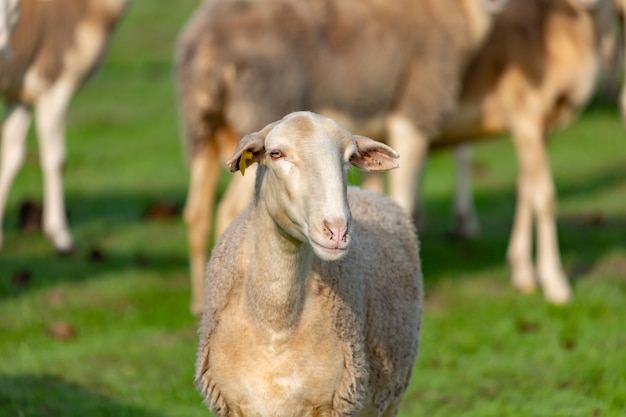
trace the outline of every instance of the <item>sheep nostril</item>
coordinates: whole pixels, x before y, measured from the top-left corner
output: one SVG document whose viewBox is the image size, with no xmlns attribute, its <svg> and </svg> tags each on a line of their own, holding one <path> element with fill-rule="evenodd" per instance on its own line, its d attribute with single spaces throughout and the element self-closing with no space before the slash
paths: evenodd
<svg viewBox="0 0 626 417">
<path fill-rule="evenodd" d="M 346 243 L 349 238 L 348 234 L 349 234 L 347 226 L 342 223 L 340 226 L 336 226 L 332 223 L 328 221 L 324 221 L 323 224 L 325 234 L 328 239 L 333 242 L 339 243 L 341 242 Z"/>
</svg>

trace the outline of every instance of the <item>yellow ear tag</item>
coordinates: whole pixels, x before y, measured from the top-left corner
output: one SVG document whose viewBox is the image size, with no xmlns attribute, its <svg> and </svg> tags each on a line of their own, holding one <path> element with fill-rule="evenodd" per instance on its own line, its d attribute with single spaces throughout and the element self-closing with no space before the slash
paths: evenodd
<svg viewBox="0 0 626 417">
<path fill-rule="evenodd" d="M 249 151 L 244 151 L 241 156 L 240 159 L 239 163 L 239 167 L 242 177 L 245 173 L 245 170 L 247 166 L 247 161 L 252 159 L 253 157 L 253 153 Z"/>
</svg>

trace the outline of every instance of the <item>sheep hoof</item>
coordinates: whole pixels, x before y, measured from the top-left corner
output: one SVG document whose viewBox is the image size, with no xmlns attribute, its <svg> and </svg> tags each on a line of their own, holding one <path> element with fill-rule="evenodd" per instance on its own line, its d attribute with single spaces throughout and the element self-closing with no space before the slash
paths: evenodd
<svg viewBox="0 0 626 417">
<path fill-rule="evenodd" d="M 57 254 L 62 255 L 70 255 L 75 252 L 75 248 L 71 238 L 68 240 L 54 240 L 53 245 Z"/>
<path fill-rule="evenodd" d="M 514 288 L 518 291 L 524 294 L 531 294 L 536 291 L 537 287 L 534 277 L 532 273 L 527 272 L 525 273 L 513 273 L 512 282 Z"/>
<path fill-rule="evenodd" d="M 55 248 L 56 254 L 62 257 L 66 257 L 71 255 L 75 253 L 75 249 L 73 245 L 71 245 L 71 246 L 63 248 Z"/>
<path fill-rule="evenodd" d="M 46 234 L 50 240 L 57 254 L 63 256 L 71 255 L 75 250 L 73 242 L 71 235 L 67 232 L 46 232 Z"/>
<path fill-rule="evenodd" d="M 543 290 L 545 299 L 549 302 L 556 305 L 563 305 L 567 304 L 571 301 L 573 297 L 571 289 L 567 280 L 564 276 L 560 276 L 558 280 L 549 284 L 543 284 Z"/>
<path fill-rule="evenodd" d="M 536 285 L 534 284 L 526 284 L 522 285 L 515 285 L 516 290 L 524 294 L 531 294 L 536 292 Z"/>
</svg>

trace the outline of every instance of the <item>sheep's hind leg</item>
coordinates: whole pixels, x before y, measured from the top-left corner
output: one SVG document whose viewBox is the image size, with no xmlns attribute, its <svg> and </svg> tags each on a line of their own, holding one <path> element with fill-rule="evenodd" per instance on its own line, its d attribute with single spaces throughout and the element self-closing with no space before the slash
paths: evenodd
<svg viewBox="0 0 626 417">
<path fill-rule="evenodd" d="M 626 77 L 626 1 L 620 1 L 619 4 L 620 8 L 619 15 L 618 36 L 615 47 L 621 50 L 623 62 L 622 68 L 624 72 L 623 76 Z M 622 117 L 622 121 L 626 127 L 626 81 L 622 86 L 619 99 L 619 104 Z"/>
<path fill-rule="evenodd" d="M 537 244 L 537 272 L 546 300 L 556 304 L 568 303 L 572 297 L 570 286 L 561 262 L 555 217 L 556 206 L 555 197 L 555 189 L 548 159 L 543 140 L 537 145 L 538 160 L 542 162 L 537 167 L 537 172 L 533 179 L 532 187 L 535 191 L 534 198 L 532 202 L 537 218 L 536 224 Z"/>
<path fill-rule="evenodd" d="M 472 172 L 471 167 L 472 147 L 468 144 L 462 144 L 456 148 L 454 154 L 456 165 L 456 179 L 453 211 L 454 213 L 454 221 L 452 229 L 452 235 L 464 238 L 476 237 L 480 231 L 480 225 L 476 213 L 473 196 L 471 181 Z"/>
<path fill-rule="evenodd" d="M 56 250 L 61 253 L 67 253 L 73 251 L 73 241 L 68 228 L 64 201 L 62 171 L 64 166 L 66 154 L 65 133 L 65 125 L 66 111 L 74 91 L 72 83 L 60 80 L 39 98 L 36 105 L 36 125 L 40 148 L 40 158 L 42 167 L 44 183 L 44 231 L 51 241 Z"/>
<path fill-rule="evenodd" d="M 27 106 L 17 103 L 7 103 L 7 108 L 5 118 L 2 127 L 2 137 L 0 158 L 0 247 L 2 247 L 3 241 L 3 237 L 2 226 L 9 193 L 11 186 L 25 159 L 26 153 L 26 138 L 32 117 L 31 111 Z"/>
<path fill-rule="evenodd" d="M 245 176 L 237 175 L 231 179 L 225 192 L 217 208 L 215 230 L 217 236 L 221 235 L 238 214 L 242 212 L 252 199 L 255 181 L 257 165 L 256 164 L 247 168 Z"/>
<path fill-rule="evenodd" d="M 518 173 L 517 197 L 514 221 L 507 252 L 507 257 L 510 265 L 512 277 L 512 285 L 518 290 L 523 293 L 533 293 L 536 289 L 536 285 L 531 251 L 532 245 L 532 213 L 530 200 L 525 179 L 523 177 L 522 173 Z"/>
<path fill-rule="evenodd" d="M 211 228 L 215 193 L 219 172 L 219 162 L 217 149 L 215 143 L 208 141 L 205 147 L 193 156 L 191 163 L 190 181 L 188 195 L 184 211 L 184 218 L 187 225 L 188 233 L 189 256 L 191 279 L 191 310 L 194 315 L 200 315 L 203 305 L 203 297 L 204 275 L 207 261 L 208 239 Z"/>
<path fill-rule="evenodd" d="M 225 192 L 222 196 L 217 209 L 214 235 L 217 236 L 221 235 L 238 214 L 242 212 L 251 200 L 254 188 L 256 174 L 257 164 L 247 167 L 245 176 L 239 175 L 232 176 Z M 218 130 L 216 137 L 216 141 L 218 145 L 220 160 L 228 160 L 235 151 L 239 138 L 232 129 L 227 127 Z"/>
<path fill-rule="evenodd" d="M 534 213 L 537 217 L 537 270 L 546 300 L 558 304 L 568 302 L 571 298 L 571 292 L 568 281 L 561 265 L 555 222 L 555 193 L 541 128 L 539 123 L 525 123 L 515 127 L 513 137 L 520 168 L 518 183 L 518 200 L 515 221 L 508 252 L 513 274 L 513 283 L 519 290 L 526 291 L 534 289 L 534 281 L 531 257 L 532 237 L 532 217 Z"/>
</svg>

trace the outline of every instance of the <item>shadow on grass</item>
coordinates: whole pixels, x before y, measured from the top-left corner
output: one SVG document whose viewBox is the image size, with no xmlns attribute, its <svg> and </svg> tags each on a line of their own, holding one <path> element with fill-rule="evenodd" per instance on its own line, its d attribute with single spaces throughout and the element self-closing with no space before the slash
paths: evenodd
<svg viewBox="0 0 626 417">
<path fill-rule="evenodd" d="M 187 267 L 187 260 L 184 256 L 173 254 L 163 256 L 148 252 L 135 252 L 131 253 L 113 252 L 106 252 L 96 248 L 88 248 L 69 255 L 58 256 L 52 253 L 48 256 L 26 256 L 2 261 L 2 269 L 0 273 L 0 298 L 19 296 L 31 290 L 54 286 L 66 282 L 83 282 L 103 274 L 109 274 L 116 271 L 121 272 L 132 270 L 140 271 L 145 270 L 178 273 Z"/>
<path fill-rule="evenodd" d="M 0 416 L 17 417 L 23 416 L 36 417 L 61 416 L 66 417 L 105 417 L 115 416 L 138 417 L 160 417 L 163 415 L 150 410 L 122 404 L 102 394 L 73 383 L 67 382 L 56 376 L 45 375 L 41 376 L 25 375 L 0 375 Z"/>
<path fill-rule="evenodd" d="M 0 253 L 0 299 L 18 296 L 34 289 L 50 287 L 66 282 L 83 282 L 111 272 L 123 272 L 128 270 L 170 272 L 179 273 L 187 269 L 186 242 L 179 238 L 180 244 L 172 238 L 172 233 L 183 227 L 181 216 L 183 193 L 145 193 L 100 194 L 92 196 L 67 195 L 70 229 L 75 237 L 75 249 L 71 254 L 60 255 L 55 252 L 48 240 L 44 238 L 41 230 L 18 230 L 18 208 L 12 207 L 8 212 L 5 230 L 5 245 Z M 40 207 L 40 200 L 26 198 Z M 126 242 L 123 248 L 116 242 Z"/>
</svg>

